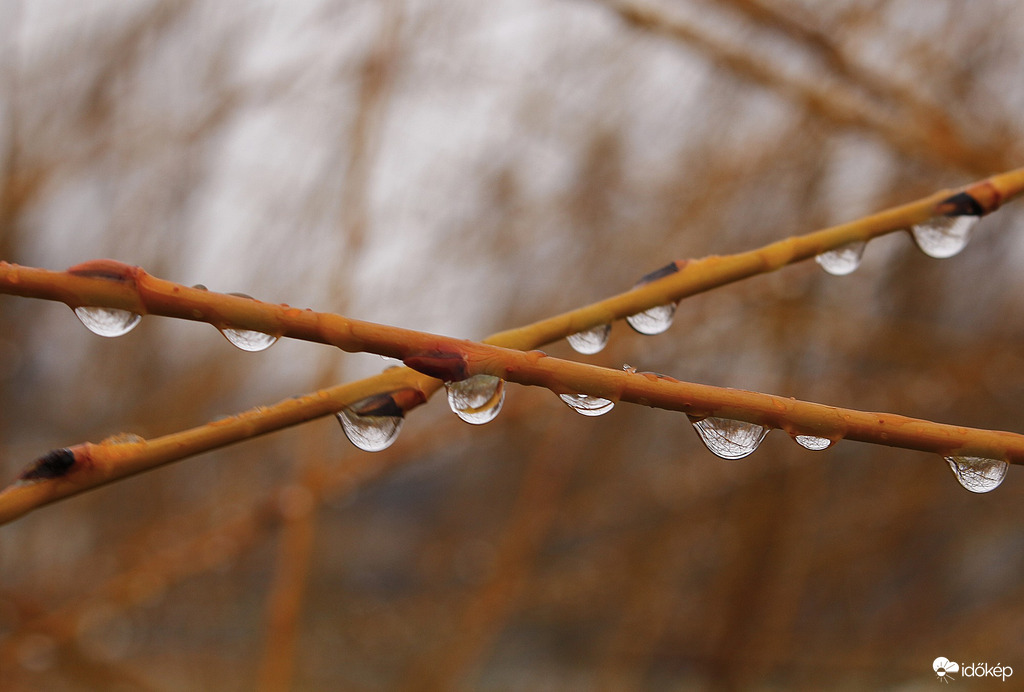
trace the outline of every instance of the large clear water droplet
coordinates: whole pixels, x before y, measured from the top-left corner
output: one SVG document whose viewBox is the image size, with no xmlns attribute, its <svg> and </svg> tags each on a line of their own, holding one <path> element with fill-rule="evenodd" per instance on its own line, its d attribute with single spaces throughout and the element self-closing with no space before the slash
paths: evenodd
<svg viewBox="0 0 1024 692">
<path fill-rule="evenodd" d="M 364 399 L 344 409 L 336 414 L 345 435 L 354 446 L 365 451 L 374 452 L 381 451 L 390 446 L 397 438 L 404 421 L 403 413 L 388 396 Z"/>
<path fill-rule="evenodd" d="M 220 330 L 227 340 L 240 349 L 249 352 L 257 352 L 265 350 L 278 341 L 279 337 L 261 332 L 252 330 L 239 330 L 226 328 Z"/>
<path fill-rule="evenodd" d="M 861 262 L 866 245 L 865 241 L 854 241 L 815 256 L 815 260 L 827 273 L 837 276 L 848 275 L 857 269 Z"/>
<path fill-rule="evenodd" d="M 590 329 L 573 334 L 567 337 L 567 341 L 572 348 L 579 353 L 587 355 L 595 354 L 603 350 L 608 342 L 611 329 L 611 324 L 604 324 Z"/>
<path fill-rule="evenodd" d="M 558 397 L 571 408 L 581 414 L 587 416 L 599 416 L 605 414 L 614 408 L 614 402 L 604 398 L 582 394 L 562 394 Z"/>
<path fill-rule="evenodd" d="M 915 241 L 920 250 L 930 257 L 940 259 L 952 257 L 957 254 L 967 245 L 970 233 L 981 217 L 965 215 L 966 216 L 947 216 L 935 217 L 922 224 L 914 225 L 911 230 Z"/>
<path fill-rule="evenodd" d="M 463 420 L 472 424 L 484 424 L 494 419 L 500 411 L 505 397 L 504 381 L 497 377 L 481 374 L 456 382 L 446 382 L 449 407 Z"/>
<path fill-rule="evenodd" d="M 820 451 L 826 449 L 832 445 L 833 441 L 827 438 L 807 435 L 795 435 L 794 439 L 798 444 L 806 449 L 814 451 Z"/>
<path fill-rule="evenodd" d="M 106 337 L 115 337 L 123 335 L 129 332 L 137 326 L 141 319 L 141 315 L 125 310 L 101 307 L 78 307 L 73 310 L 79 319 L 89 330 L 98 335 Z"/>
<path fill-rule="evenodd" d="M 637 332 L 647 335 L 654 335 L 662 333 L 668 329 L 672 324 L 677 303 L 672 303 L 655 307 L 643 312 L 626 317 L 627 323 Z"/>
<path fill-rule="evenodd" d="M 691 422 L 704 443 L 711 452 L 724 459 L 733 460 L 743 458 L 755 451 L 768 432 L 765 427 L 753 423 L 716 417 L 709 417 L 696 420 L 691 418 Z"/>
<path fill-rule="evenodd" d="M 980 457 L 960 456 L 950 456 L 945 458 L 962 486 L 973 493 L 986 493 L 992 491 L 1002 483 L 1008 471 L 1008 462 Z"/>
</svg>

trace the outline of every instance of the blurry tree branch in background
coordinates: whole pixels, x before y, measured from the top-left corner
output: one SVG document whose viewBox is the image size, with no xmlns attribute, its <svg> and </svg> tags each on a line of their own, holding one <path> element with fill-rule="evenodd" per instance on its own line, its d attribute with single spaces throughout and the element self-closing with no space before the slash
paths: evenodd
<svg viewBox="0 0 1024 692">
<path fill-rule="evenodd" d="M 883 138 L 890 147 L 909 157 L 951 165 L 974 174 L 1009 168 L 1013 163 L 998 143 L 978 143 L 940 108 L 920 98 L 911 91 L 852 64 L 823 33 L 808 29 L 758 0 L 730 0 L 727 4 L 734 5 L 763 27 L 774 29 L 815 53 L 843 83 L 836 84 L 835 80 L 809 79 L 790 73 L 753 55 L 748 46 L 722 40 L 683 19 L 672 16 L 649 3 L 632 0 L 597 0 L 608 5 L 631 25 L 678 40 L 708 54 L 717 64 L 741 77 L 795 99 L 811 112 L 838 125 L 867 131 Z"/>
</svg>

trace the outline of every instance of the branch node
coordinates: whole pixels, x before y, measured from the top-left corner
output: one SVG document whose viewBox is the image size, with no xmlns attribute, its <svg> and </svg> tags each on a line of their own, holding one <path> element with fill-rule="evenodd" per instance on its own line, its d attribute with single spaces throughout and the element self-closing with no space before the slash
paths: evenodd
<svg viewBox="0 0 1024 692">
<path fill-rule="evenodd" d="M 50 452 L 34 461 L 19 477 L 18 481 L 33 481 L 63 477 L 71 470 L 75 463 L 76 459 L 74 452 L 67 448 L 61 448 Z"/>
<path fill-rule="evenodd" d="M 412 355 L 404 359 L 403 363 L 408 367 L 421 373 L 446 382 L 460 381 L 468 378 L 470 374 L 468 360 L 465 354 L 460 352 L 440 350 L 436 349 Z"/>
</svg>

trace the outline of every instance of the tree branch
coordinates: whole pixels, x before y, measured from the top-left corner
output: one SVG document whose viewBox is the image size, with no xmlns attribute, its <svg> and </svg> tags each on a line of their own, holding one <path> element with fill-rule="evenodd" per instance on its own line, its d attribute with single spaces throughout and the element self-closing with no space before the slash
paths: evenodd
<svg viewBox="0 0 1024 692">
<path fill-rule="evenodd" d="M 978 182 L 959 191 L 945 191 L 850 223 L 779 241 L 750 252 L 672 263 L 673 272 L 609 299 L 521 328 L 500 333 L 480 343 L 382 325 L 183 286 L 111 260 L 98 260 L 57 272 L 0 262 L 0 292 L 64 302 L 71 307 L 96 306 L 207 322 L 221 329 L 249 330 L 332 345 L 347 351 L 366 351 L 401 359 L 416 372 L 398 368 L 364 380 L 322 390 L 152 440 L 118 437 L 97 444 L 85 443 L 47 454 L 29 467 L 15 484 L 0 492 L 0 523 L 10 522 L 35 508 L 91 488 L 189 456 L 335 412 L 364 399 L 385 393 L 402 413 L 426 401 L 443 380 L 456 381 L 483 374 L 526 385 L 542 386 L 558 394 L 583 394 L 684 412 L 696 418 L 721 417 L 831 440 L 847 439 L 956 456 L 977 456 L 1024 464 L 1024 435 L 966 428 L 887 414 L 868 413 L 758 393 L 684 382 L 661 375 L 614 370 L 550 357 L 538 351 L 522 351 L 734 281 L 777 269 L 853 242 L 863 242 L 938 216 L 989 213 L 1024 190 L 1024 168 Z"/>
</svg>

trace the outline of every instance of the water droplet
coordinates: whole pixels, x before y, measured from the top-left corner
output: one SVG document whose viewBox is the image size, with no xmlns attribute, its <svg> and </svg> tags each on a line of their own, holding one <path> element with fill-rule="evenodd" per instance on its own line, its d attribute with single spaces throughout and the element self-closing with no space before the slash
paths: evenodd
<svg viewBox="0 0 1024 692">
<path fill-rule="evenodd" d="M 396 440 L 404 421 L 402 411 L 394 403 L 390 396 L 384 395 L 362 400 L 340 411 L 336 415 L 346 436 L 353 445 L 365 451 L 374 452 L 386 449 Z"/>
<path fill-rule="evenodd" d="M 505 397 L 504 381 L 494 376 L 481 374 L 456 382 L 446 382 L 449 406 L 462 420 L 472 424 L 484 424 L 494 419 L 500 411 Z"/>
<path fill-rule="evenodd" d="M 840 246 L 832 250 L 820 254 L 815 257 L 815 261 L 829 274 L 837 276 L 849 275 L 859 267 L 866 245 L 865 241 L 855 241 Z"/>
<path fill-rule="evenodd" d="M 637 332 L 647 335 L 654 335 L 662 333 L 671 326 L 676 308 L 677 302 L 655 307 L 643 312 L 626 317 L 627 323 Z"/>
<path fill-rule="evenodd" d="M 141 321 L 141 315 L 125 310 L 101 307 L 78 307 L 73 310 L 79 319 L 89 330 L 98 335 L 106 337 L 115 337 L 123 335 L 131 331 Z"/>
<path fill-rule="evenodd" d="M 220 330 L 227 340 L 241 350 L 249 352 L 259 352 L 267 349 L 276 343 L 280 337 L 253 330 L 224 328 Z M 252 296 L 238 292 L 232 292 L 227 295 L 254 300 Z"/>
<path fill-rule="evenodd" d="M 697 420 L 691 419 L 692 424 L 709 450 L 721 458 L 732 460 L 743 458 L 755 451 L 768 432 L 763 426 L 747 422 L 722 418 L 710 417 Z"/>
<path fill-rule="evenodd" d="M 1003 482 L 1008 470 L 1008 463 L 1004 461 L 978 457 L 962 456 L 950 456 L 945 458 L 962 486 L 973 493 L 985 493 L 993 490 Z"/>
<path fill-rule="evenodd" d="M 920 250 L 930 257 L 940 259 L 952 257 L 960 252 L 967 244 L 970 233 L 981 217 L 964 215 L 965 216 L 947 216 L 935 217 L 922 224 L 914 225 L 912 229 L 912 234 L 916 243 Z"/>
<path fill-rule="evenodd" d="M 229 329 L 225 329 L 220 330 L 227 340 L 240 349 L 249 352 L 257 352 L 265 350 L 278 341 L 279 337 L 253 330 L 243 330 Z"/>
<path fill-rule="evenodd" d="M 608 412 L 614 408 L 614 402 L 604 398 L 582 394 L 562 394 L 558 396 L 571 408 L 583 415 L 588 416 L 599 416 Z"/>
<path fill-rule="evenodd" d="M 595 354 L 603 350 L 608 342 L 611 329 L 611 324 L 603 324 L 588 330 L 582 331 L 571 335 L 567 337 L 567 341 L 572 348 L 579 353 L 587 355 Z"/>
<path fill-rule="evenodd" d="M 626 317 L 627 323 L 637 332 L 647 335 L 654 335 L 662 333 L 671 326 L 678 301 L 663 305 Z M 634 285 L 634 289 L 659 279 L 666 277 L 679 271 L 679 265 L 673 262 L 644 276 Z"/>
<path fill-rule="evenodd" d="M 797 435 L 793 438 L 799 445 L 809 450 L 816 451 L 820 451 L 828 448 L 834 443 L 828 438 L 806 435 Z"/>
</svg>

